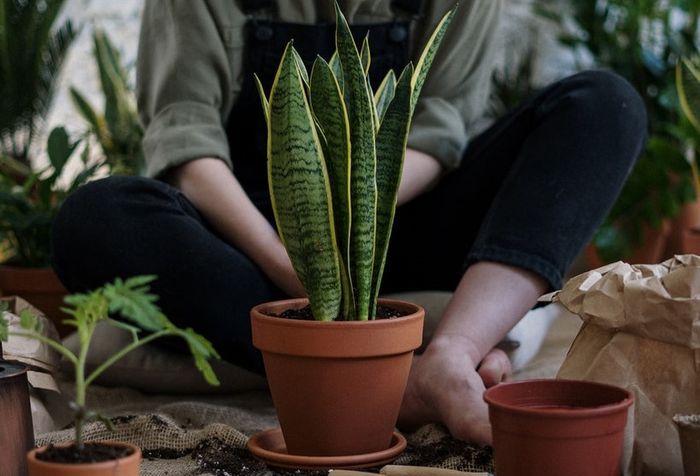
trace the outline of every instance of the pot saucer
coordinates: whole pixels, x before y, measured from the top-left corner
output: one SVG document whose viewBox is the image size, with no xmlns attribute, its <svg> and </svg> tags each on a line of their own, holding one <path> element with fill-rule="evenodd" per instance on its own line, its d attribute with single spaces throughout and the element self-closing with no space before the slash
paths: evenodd
<svg viewBox="0 0 700 476">
<path fill-rule="evenodd" d="M 248 450 L 258 459 L 271 466 L 289 469 L 356 469 L 380 466 L 390 463 L 406 448 L 407 443 L 403 435 L 395 431 L 392 436 L 391 445 L 388 449 L 382 451 L 357 455 L 339 456 L 311 456 L 291 455 L 287 453 L 281 429 L 275 428 L 257 433 L 250 438 L 247 444 Z"/>
</svg>

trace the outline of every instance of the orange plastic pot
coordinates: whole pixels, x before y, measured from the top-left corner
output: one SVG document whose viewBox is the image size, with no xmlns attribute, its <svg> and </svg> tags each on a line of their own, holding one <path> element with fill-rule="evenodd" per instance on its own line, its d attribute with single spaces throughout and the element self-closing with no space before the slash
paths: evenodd
<svg viewBox="0 0 700 476">
<path fill-rule="evenodd" d="M 139 476 L 141 457 L 141 451 L 137 446 L 123 442 L 110 441 L 108 442 L 99 442 L 102 444 L 119 447 L 126 447 L 132 450 L 131 454 L 119 459 L 95 463 L 68 464 L 64 463 L 56 463 L 37 459 L 36 454 L 44 450 L 45 447 L 34 449 L 27 453 L 28 472 L 28 476 Z"/>
<path fill-rule="evenodd" d="M 620 463 L 628 411 L 633 402 L 633 395 L 626 390 L 608 385 L 584 381 L 552 380 L 532 380 L 497 385 L 487 390 L 484 397 L 489 406 L 489 417 L 492 425 L 495 466 L 497 476 L 620 476 Z"/>
<path fill-rule="evenodd" d="M 389 448 L 412 361 L 413 351 L 421 345 L 424 310 L 419 306 L 401 301 L 381 300 L 380 304 L 409 313 L 404 317 L 367 321 L 322 322 L 271 317 L 291 308 L 297 309 L 308 305 L 306 298 L 258 305 L 251 310 L 253 344 L 262 351 L 268 381 L 288 453 L 295 455 L 318 456 L 343 456 L 378 452 Z"/>
</svg>

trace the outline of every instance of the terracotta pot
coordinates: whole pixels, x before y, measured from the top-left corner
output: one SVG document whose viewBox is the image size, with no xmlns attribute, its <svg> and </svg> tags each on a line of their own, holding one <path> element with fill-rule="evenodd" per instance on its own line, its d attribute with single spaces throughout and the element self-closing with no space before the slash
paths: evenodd
<svg viewBox="0 0 700 476">
<path fill-rule="evenodd" d="M 126 447 L 131 448 L 133 452 L 128 456 L 115 460 L 96 463 L 86 463 L 76 464 L 56 463 L 40 460 L 36 458 L 36 454 L 44 450 L 45 447 L 31 450 L 26 456 L 28 464 L 29 476 L 139 476 L 141 457 L 141 451 L 137 446 L 123 442 L 108 441 L 100 443 L 112 446 Z M 73 443 L 65 443 L 68 445 Z"/>
<path fill-rule="evenodd" d="M 27 378 L 27 368 L 20 364 L 11 363 L 0 360 L 0 476 L 27 475 L 27 468 L 25 456 L 29 450 L 34 447 L 34 439 Z"/>
<path fill-rule="evenodd" d="M 619 476 L 624 434 L 628 411 L 633 401 L 633 395 L 626 390 L 608 385 L 582 381 L 552 380 L 532 380 L 497 385 L 487 390 L 483 398 L 489 405 L 489 415 L 492 427 L 495 467 L 497 476 Z"/>
<path fill-rule="evenodd" d="M 700 415 L 675 415 L 673 419 L 678 428 L 683 460 L 684 476 L 700 476 Z"/>
<path fill-rule="evenodd" d="M 269 385 L 289 454 L 312 456 L 338 456 L 371 453 L 386 450 L 390 445 L 412 361 L 413 351 L 421 345 L 424 310 L 416 305 L 394 300 L 380 300 L 381 304 L 410 313 L 404 317 L 360 322 L 321 322 L 270 317 L 271 312 L 277 314 L 291 308 L 301 308 L 308 304 L 306 298 L 263 304 L 251 310 L 253 344 L 262 351 Z"/>
<path fill-rule="evenodd" d="M 633 250 L 629 256 L 622 257 L 621 260 L 631 264 L 656 264 L 673 255 L 666 256 L 667 243 L 671 229 L 671 222 L 665 219 L 659 229 L 645 228 L 643 244 Z M 593 269 L 603 266 L 607 263 L 599 257 L 596 248 L 591 244 L 586 247 L 585 252 L 586 259 L 590 268 Z"/>
<path fill-rule="evenodd" d="M 46 315 L 55 325 L 62 338 L 74 329 L 63 325 L 62 321 L 70 317 L 60 310 L 64 306 L 63 299 L 67 292 L 51 268 L 27 268 L 4 265 L 0 265 L 0 293 L 4 296 L 11 296 L 16 295 L 23 298 Z"/>
</svg>

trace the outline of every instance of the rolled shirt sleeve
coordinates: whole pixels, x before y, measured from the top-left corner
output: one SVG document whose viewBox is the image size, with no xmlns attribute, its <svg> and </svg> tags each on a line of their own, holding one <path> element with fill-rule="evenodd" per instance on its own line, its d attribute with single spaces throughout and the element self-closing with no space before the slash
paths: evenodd
<svg viewBox="0 0 700 476">
<path fill-rule="evenodd" d="M 483 117 L 487 107 L 495 61 L 494 38 L 498 31 L 499 19 L 503 0 L 475 0 L 461 3 L 455 15 L 429 73 L 417 104 L 407 147 L 421 151 L 437 159 L 447 171 L 459 166 L 470 137 L 474 135 L 476 126 Z M 418 27 L 414 39 L 414 63 L 439 20 L 453 6 L 451 2 L 436 1 L 429 4 L 425 20 Z"/>
<path fill-rule="evenodd" d="M 147 0 L 143 15 L 138 57 L 137 78 L 137 97 L 141 119 L 145 127 L 144 148 L 148 176 L 159 177 L 170 168 L 199 157 L 215 157 L 224 161 L 232 167 L 224 123 L 232 102 L 232 72 L 226 45 L 227 24 L 232 12 L 222 9 L 222 3 L 210 0 Z M 233 9 L 234 2 L 230 2 L 229 10 Z"/>
</svg>

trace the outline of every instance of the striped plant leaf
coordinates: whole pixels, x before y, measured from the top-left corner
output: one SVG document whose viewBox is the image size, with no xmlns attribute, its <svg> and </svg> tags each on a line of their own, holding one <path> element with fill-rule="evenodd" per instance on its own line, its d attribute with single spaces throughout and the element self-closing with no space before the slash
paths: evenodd
<svg viewBox="0 0 700 476">
<path fill-rule="evenodd" d="M 351 150 L 351 231 L 350 256 L 353 266 L 351 270 L 351 278 L 354 290 L 358 320 L 367 320 L 369 315 L 374 257 L 377 197 L 376 180 L 375 121 L 373 106 L 361 60 L 346 20 L 336 2 L 336 45 L 342 67 L 344 80 L 344 96 L 350 124 Z"/>
<path fill-rule="evenodd" d="M 279 233 L 297 273 L 308 294 L 313 315 L 316 320 L 332 320 L 338 317 L 341 299 L 340 266 L 335 234 L 330 186 L 321 144 L 307 99 L 302 77 L 290 42 L 286 49 L 275 78 L 269 98 L 268 175 L 273 208 Z"/>
<path fill-rule="evenodd" d="M 379 125 L 382 121 L 387 108 L 394 96 L 394 92 L 396 85 L 396 77 L 392 69 L 390 70 L 383 80 L 374 96 L 375 110 L 376 108 Z"/>
<path fill-rule="evenodd" d="M 402 73 L 396 85 L 394 98 L 388 106 L 376 138 L 377 162 L 377 184 L 378 196 L 375 263 L 373 269 L 373 284 L 371 310 L 373 315 L 376 309 L 376 304 L 388 249 L 394 217 L 406 146 L 411 120 L 412 95 L 411 80 L 414 72 L 413 65 L 409 63 Z"/>
<path fill-rule="evenodd" d="M 368 76 L 371 62 L 371 54 L 369 44 L 369 38 L 367 34 L 363 41 L 361 48 L 360 55 L 361 61 L 365 76 Z"/>
<path fill-rule="evenodd" d="M 419 97 L 423 85 L 438 49 L 443 40 L 449 25 L 454 15 L 456 7 L 445 14 L 433 32 L 423 50 L 416 66 L 412 82 L 412 104 L 411 111 L 413 111 Z"/>
<path fill-rule="evenodd" d="M 355 308 L 350 277 L 346 274 L 350 268 L 350 234 L 351 220 L 350 197 L 350 158 L 351 150 L 349 121 L 342 93 L 330 65 L 319 56 L 312 67 L 310 81 L 310 97 L 312 109 L 327 142 L 325 157 L 332 192 L 334 216 L 338 246 L 340 252 L 343 290 L 343 315 L 346 320 L 353 318 Z"/>
<path fill-rule="evenodd" d="M 270 123 L 269 110 L 269 105 L 268 100 L 265 94 L 263 86 L 257 74 L 254 74 L 254 78 L 256 86 L 260 99 L 268 129 L 269 132 Z"/>
<path fill-rule="evenodd" d="M 337 51 L 334 53 L 329 61 L 329 66 L 330 66 L 342 92 L 344 91 L 344 83 L 342 67 Z"/>
</svg>

